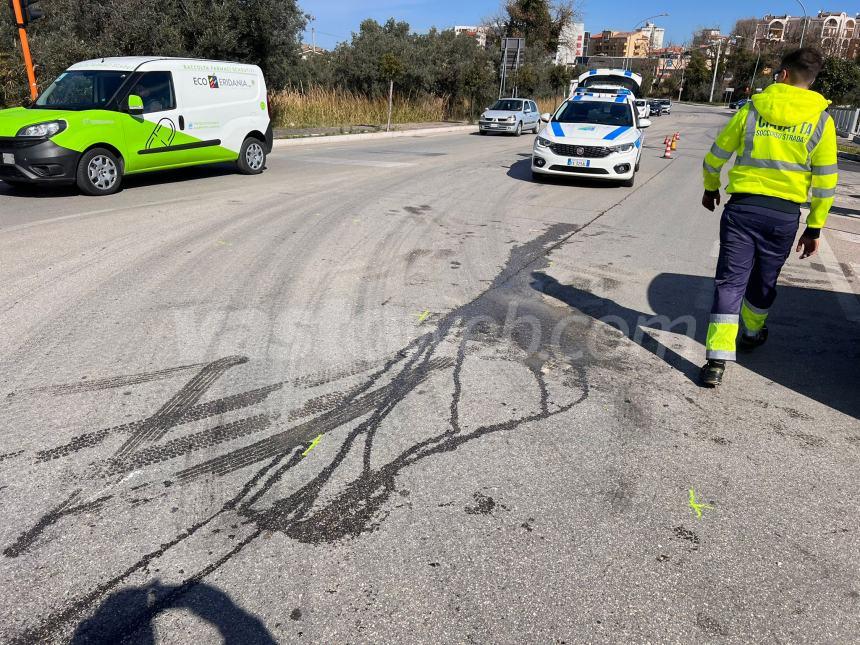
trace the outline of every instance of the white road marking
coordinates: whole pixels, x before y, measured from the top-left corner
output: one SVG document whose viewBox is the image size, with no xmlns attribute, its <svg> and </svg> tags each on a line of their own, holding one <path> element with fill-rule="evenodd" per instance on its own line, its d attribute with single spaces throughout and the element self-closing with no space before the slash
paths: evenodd
<svg viewBox="0 0 860 645">
<path fill-rule="evenodd" d="M 819 252 L 822 263 L 826 269 L 826 273 L 834 290 L 834 294 L 839 302 L 849 322 L 860 322 L 860 300 L 840 267 L 839 263 L 824 236 L 821 236 Z"/>
<path fill-rule="evenodd" d="M 833 234 L 840 239 L 856 244 L 860 244 L 860 233 L 851 233 L 838 231 Z"/>
</svg>

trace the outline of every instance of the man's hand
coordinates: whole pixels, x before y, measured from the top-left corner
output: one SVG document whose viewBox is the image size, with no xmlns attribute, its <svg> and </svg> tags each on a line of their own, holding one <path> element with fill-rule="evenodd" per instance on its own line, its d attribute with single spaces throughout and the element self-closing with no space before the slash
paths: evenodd
<svg viewBox="0 0 860 645">
<path fill-rule="evenodd" d="M 714 212 L 716 208 L 721 202 L 721 196 L 719 191 L 705 191 L 702 200 L 702 204 L 708 211 Z"/>
<path fill-rule="evenodd" d="M 804 259 L 812 257 L 818 253 L 820 243 L 819 239 L 803 235 L 800 239 L 796 251 L 801 253 L 801 259 Z"/>
</svg>

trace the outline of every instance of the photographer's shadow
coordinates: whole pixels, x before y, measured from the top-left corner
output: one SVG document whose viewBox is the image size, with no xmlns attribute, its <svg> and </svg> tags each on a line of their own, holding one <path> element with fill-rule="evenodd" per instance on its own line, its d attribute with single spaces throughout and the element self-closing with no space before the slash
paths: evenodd
<svg viewBox="0 0 860 645">
<path fill-rule="evenodd" d="M 137 645 L 155 645 L 156 639 L 153 621 L 162 612 L 177 609 L 184 609 L 215 627 L 226 645 L 273 645 L 277 642 L 260 619 L 236 605 L 226 593 L 212 586 L 202 583 L 191 586 L 165 586 L 157 582 L 145 587 L 131 587 L 116 592 L 106 599 L 93 616 L 79 624 L 71 640 L 72 645 L 97 644 L 127 642 Z"/>
<path fill-rule="evenodd" d="M 860 415 L 860 399 L 857 382 L 860 371 L 860 332 L 856 323 L 848 320 L 836 293 L 819 289 L 780 285 L 778 298 L 768 323 L 771 332 L 768 344 L 751 354 L 739 354 L 738 361 L 746 368 L 773 382 L 856 418 Z M 700 367 L 642 331 L 640 327 L 667 330 L 694 338 L 701 347 L 703 364 L 709 312 L 695 306 L 702 294 L 713 292 L 713 279 L 700 276 L 665 273 L 654 278 L 648 287 L 648 302 L 653 314 L 639 311 L 579 288 L 563 284 L 543 273 L 533 273 L 532 281 L 533 288 L 572 307 L 597 321 L 603 320 L 697 383 Z"/>
</svg>

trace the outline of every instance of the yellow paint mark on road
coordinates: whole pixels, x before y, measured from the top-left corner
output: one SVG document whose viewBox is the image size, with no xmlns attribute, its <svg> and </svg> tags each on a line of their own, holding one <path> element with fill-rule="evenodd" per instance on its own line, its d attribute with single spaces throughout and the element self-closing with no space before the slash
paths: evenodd
<svg viewBox="0 0 860 645">
<path fill-rule="evenodd" d="M 429 310 L 425 310 L 425 311 L 418 315 L 418 323 L 421 324 L 427 320 L 431 315 L 431 313 Z"/>
<path fill-rule="evenodd" d="M 230 246 L 230 243 L 224 240 L 219 240 L 217 243 L 217 245 L 222 246 Z"/>
<path fill-rule="evenodd" d="M 694 489 L 689 489 L 689 505 L 691 509 L 695 512 L 698 519 L 701 519 L 703 515 L 702 510 L 706 509 L 713 510 L 713 506 L 706 504 L 701 504 L 696 502 L 696 495 Z"/>
<path fill-rule="evenodd" d="M 322 433 L 314 439 L 306 450 L 302 454 L 302 458 L 307 457 L 312 450 L 317 447 L 323 437 Z"/>
</svg>

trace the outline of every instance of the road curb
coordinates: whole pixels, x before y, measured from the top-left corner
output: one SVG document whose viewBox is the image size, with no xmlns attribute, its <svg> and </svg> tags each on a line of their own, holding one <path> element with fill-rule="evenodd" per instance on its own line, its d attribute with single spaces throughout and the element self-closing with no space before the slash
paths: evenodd
<svg viewBox="0 0 860 645">
<path fill-rule="evenodd" d="M 837 155 L 839 159 L 843 159 L 856 162 L 860 162 L 860 154 L 849 153 L 840 151 Z"/>
<path fill-rule="evenodd" d="M 436 135 L 463 132 L 478 132 L 477 125 L 466 125 L 458 126 L 372 133 L 293 138 L 289 139 L 276 139 L 273 144 L 274 149 L 288 147 L 310 145 L 318 145 L 328 143 L 344 143 L 351 142 L 409 137 L 427 137 Z"/>
</svg>

